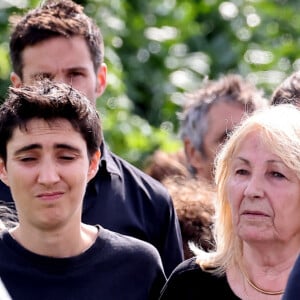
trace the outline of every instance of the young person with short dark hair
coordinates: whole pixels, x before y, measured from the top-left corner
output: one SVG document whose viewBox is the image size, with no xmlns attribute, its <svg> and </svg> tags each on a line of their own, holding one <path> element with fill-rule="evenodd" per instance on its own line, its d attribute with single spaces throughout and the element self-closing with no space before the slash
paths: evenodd
<svg viewBox="0 0 300 300">
<path fill-rule="evenodd" d="M 108 230 L 99 223 L 91 225 L 82 222 L 82 205 L 87 184 L 97 174 L 101 153 L 102 133 L 100 119 L 95 108 L 88 99 L 67 84 L 44 81 L 37 85 L 18 88 L 11 88 L 7 99 L 0 108 L 0 180 L 10 188 L 18 216 L 18 224 L 11 229 L 2 231 L 0 237 L 0 276 L 13 300 L 40 299 L 104 300 L 125 299 L 132 300 L 151 299 L 156 300 L 165 281 L 165 277 L 161 260 L 157 249 L 147 242 Z"/>
</svg>

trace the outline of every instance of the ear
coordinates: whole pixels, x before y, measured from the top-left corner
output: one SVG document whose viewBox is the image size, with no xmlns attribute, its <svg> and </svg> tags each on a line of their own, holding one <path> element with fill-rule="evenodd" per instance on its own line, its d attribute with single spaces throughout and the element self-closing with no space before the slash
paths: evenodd
<svg viewBox="0 0 300 300">
<path fill-rule="evenodd" d="M 9 186 L 7 172 L 4 161 L 2 160 L 4 159 L 0 159 L 0 180 L 5 184 L 8 186 Z"/>
<path fill-rule="evenodd" d="M 13 71 L 10 75 L 10 79 L 13 86 L 13 87 L 17 87 L 17 88 L 21 86 L 22 85 L 22 81 L 20 77 L 14 72 Z"/>
<path fill-rule="evenodd" d="M 196 169 L 197 169 L 197 173 L 200 174 L 202 173 L 203 165 L 205 165 L 205 159 L 200 151 L 194 147 L 194 146 L 190 140 L 191 139 L 186 138 L 183 142 L 184 142 L 184 146 L 187 160 L 188 164 Z"/>
<path fill-rule="evenodd" d="M 105 63 L 102 63 L 97 72 L 97 79 L 96 92 L 98 97 L 102 95 L 106 87 L 107 83 L 107 67 Z"/>
<path fill-rule="evenodd" d="M 90 162 L 88 173 L 88 181 L 90 181 L 96 174 L 98 170 L 101 156 L 101 151 L 98 149 L 94 154 L 91 159 Z"/>
</svg>

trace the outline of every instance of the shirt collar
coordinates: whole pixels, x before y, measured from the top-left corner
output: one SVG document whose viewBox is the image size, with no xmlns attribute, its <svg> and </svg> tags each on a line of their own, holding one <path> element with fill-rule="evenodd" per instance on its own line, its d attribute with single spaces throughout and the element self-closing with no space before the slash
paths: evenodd
<svg viewBox="0 0 300 300">
<path fill-rule="evenodd" d="M 114 154 L 109 150 L 107 145 L 104 142 L 100 145 L 101 157 L 99 165 L 99 169 L 96 175 L 88 184 L 86 193 L 90 196 L 92 195 L 96 196 L 100 193 L 99 188 L 99 181 L 104 180 L 106 181 L 106 179 L 100 177 L 105 176 L 110 176 L 115 175 L 121 178 L 121 171 L 113 158 Z"/>
<path fill-rule="evenodd" d="M 113 157 L 114 154 L 110 151 L 107 145 L 103 142 L 100 147 L 101 152 L 100 169 L 103 173 L 104 170 L 109 173 L 114 174 L 120 177 L 121 177 L 121 173 L 120 170 Z"/>
</svg>

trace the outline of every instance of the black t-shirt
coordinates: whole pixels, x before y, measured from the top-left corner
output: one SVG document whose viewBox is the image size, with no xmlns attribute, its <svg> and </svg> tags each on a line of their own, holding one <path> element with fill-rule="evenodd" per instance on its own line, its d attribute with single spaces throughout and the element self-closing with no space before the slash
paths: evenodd
<svg viewBox="0 0 300 300">
<path fill-rule="evenodd" d="M 6 230 L 0 236 L 0 277 L 13 300 L 115 300 L 142 300 L 146 299 L 157 300 L 160 291 L 166 280 L 158 251 L 150 244 L 140 240 L 113 232 L 100 227 L 99 235 L 94 244 L 87 250 L 78 256 L 67 258 L 56 258 L 38 255 L 27 250 L 14 240 Z"/>
<path fill-rule="evenodd" d="M 94 178 L 89 182 L 83 204 L 83 209 L 82 222 L 93 225 L 99 224 L 108 229 L 114 231 L 141 239 L 150 243 L 156 247 L 160 254 L 167 277 L 179 263 L 183 261 L 183 252 L 180 228 L 173 204 L 169 194 L 163 185 L 124 160 L 109 151 L 104 143 L 101 148 L 102 157 L 99 170 Z M 12 203 L 12 198 L 9 189 L 0 180 L 0 199 Z"/>
<path fill-rule="evenodd" d="M 159 300 L 198 300 L 205 299 L 220 300 L 218 299 L 227 300 L 240 300 L 240 298 L 235 295 L 228 284 L 226 276 L 218 277 L 208 272 L 203 271 L 195 261 L 195 256 L 183 262 L 174 270 L 163 289 Z"/>
</svg>

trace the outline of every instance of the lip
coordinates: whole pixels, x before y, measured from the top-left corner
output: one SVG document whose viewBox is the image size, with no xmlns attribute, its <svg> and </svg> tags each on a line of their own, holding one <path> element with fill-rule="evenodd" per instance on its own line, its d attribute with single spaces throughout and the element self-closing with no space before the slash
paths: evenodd
<svg viewBox="0 0 300 300">
<path fill-rule="evenodd" d="M 37 195 L 37 199 L 38 198 L 44 201 L 54 201 L 59 199 L 64 193 L 62 192 L 44 192 L 46 193 L 41 193 Z"/>
<path fill-rule="evenodd" d="M 265 213 L 261 211 L 252 211 L 248 210 L 241 213 L 243 214 L 241 215 L 246 216 L 254 216 L 252 217 L 259 216 L 267 217 L 270 216 Z"/>
</svg>

